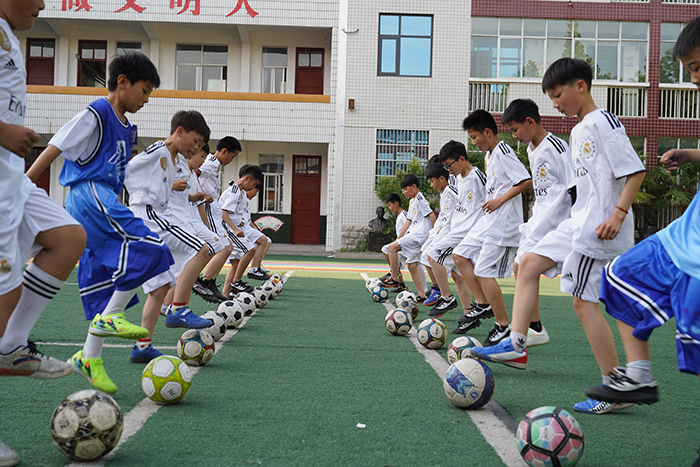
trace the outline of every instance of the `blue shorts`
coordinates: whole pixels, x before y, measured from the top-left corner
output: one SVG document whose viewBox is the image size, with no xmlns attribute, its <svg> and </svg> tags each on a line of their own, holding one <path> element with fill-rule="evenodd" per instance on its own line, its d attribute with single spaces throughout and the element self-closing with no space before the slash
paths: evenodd
<svg viewBox="0 0 700 467">
<path fill-rule="evenodd" d="M 87 234 L 87 246 L 80 260 L 78 271 L 78 281 L 85 312 L 86 319 L 91 319 L 98 313 L 103 311 L 115 290 L 130 290 L 138 288 L 149 279 L 169 270 L 174 261 L 168 248 L 160 238 L 143 224 L 129 209 L 122 205 L 111 187 L 100 183 L 89 181 L 71 187 L 66 202 L 66 210 L 81 223 Z M 136 295 L 129 306 L 139 303 Z"/>
<path fill-rule="evenodd" d="M 671 318 L 675 316 L 677 329 L 676 336 L 679 371 L 700 375 L 700 291 L 700 281 L 680 271 L 674 264 L 657 235 L 653 235 L 609 263 L 604 268 L 601 285 L 600 300 L 605 303 L 607 310 L 610 315 L 634 328 L 633 335 L 642 340 L 648 340 L 653 330 L 662 325 Z"/>
</svg>

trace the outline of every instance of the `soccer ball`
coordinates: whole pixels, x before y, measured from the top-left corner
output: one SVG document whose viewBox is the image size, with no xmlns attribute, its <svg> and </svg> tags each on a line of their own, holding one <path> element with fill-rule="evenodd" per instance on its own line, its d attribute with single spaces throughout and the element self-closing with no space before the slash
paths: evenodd
<svg viewBox="0 0 700 467">
<path fill-rule="evenodd" d="M 268 294 L 268 301 L 276 298 L 278 294 L 278 287 L 276 282 L 272 281 L 272 279 L 271 279 L 264 283 L 263 287 L 266 291 Z"/>
<path fill-rule="evenodd" d="M 208 311 L 200 317 L 211 320 L 214 323 L 208 327 L 203 329 L 207 331 L 213 338 L 216 341 L 220 340 L 226 332 L 227 328 L 226 322 L 226 318 L 217 312 L 215 311 Z"/>
<path fill-rule="evenodd" d="M 280 274 L 276 273 L 270 277 L 270 280 L 272 280 L 276 282 L 278 282 L 282 281 L 282 277 Z"/>
<path fill-rule="evenodd" d="M 432 317 L 421 322 L 417 331 L 417 339 L 425 348 L 432 349 L 439 349 L 444 345 L 446 337 L 446 326 L 439 320 Z"/>
<path fill-rule="evenodd" d="M 520 421 L 516 434 L 517 447 L 521 455 L 527 464 L 533 467 L 538 466 L 546 466 L 569 467 L 576 465 L 583 453 L 584 447 L 584 437 L 580 425 L 570 413 L 563 409 L 552 406 L 544 406 L 531 411 Z"/>
<path fill-rule="evenodd" d="M 406 335 L 410 330 L 413 324 L 412 318 L 409 312 L 401 309 L 398 309 L 390 311 L 385 318 L 385 327 L 391 334 L 401 336 Z"/>
<path fill-rule="evenodd" d="M 449 400 L 457 407 L 464 409 L 478 409 L 485 405 L 493 395 L 495 383 L 493 375 L 490 369 L 483 363 L 474 359 L 469 358 L 460 360 L 450 366 L 443 380 L 443 385 L 445 393 Z"/>
<path fill-rule="evenodd" d="M 474 347 L 480 347 L 481 343 L 475 338 L 468 336 L 461 336 L 452 341 L 449 346 L 447 352 L 447 359 L 450 364 L 452 364 L 464 358 L 472 357 L 470 349 Z"/>
<path fill-rule="evenodd" d="M 382 303 L 386 301 L 388 299 L 389 295 L 388 291 L 384 288 L 380 286 L 375 286 L 371 291 L 371 295 L 373 300 L 376 302 Z"/>
<path fill-rule="evenodd" d="M 240 326 L 243 320 L 244 314 L 243 309 L 241 305 L 238 301 L 233 300 L 229 300 L 221 303 L 218 308 L 217 312 L 225 317 L 225 322 L 228 329 L 235 328 Z"/>
<path fill-rule="evenodd" d="M 188 329 L 183 333 L 178 342 L 177 347 L 177 354 L 184 362 L 190 366 L 202 366 L 207 364 L 212 358 L 215 352 L 214 338 L 204 329 Z"/>
<path fill-rule="evenodd" d="M 411 315 L 414 320 L 416 319 L 419 313 L 419 308 L 414 294 L 408 291 L 402 291 L 397 295 L 396 302 L 396 307 L 409 311 Z"/>
<path fill-rule="evenodd" d="M 267 295 L 261 286 L 257 286 L 259 287 L 255 287 L 252 293 L 254 297 L 256 308 L 262 308 L 266 306 L 268 302 Z"/>
<path fill-rule="evenodd" d="M 366 288 L 370 293 L 372 289 L 380 284 L 380 279 L 375 277 L 373 278 L 368 278 L 365 283 L 366 287 Z"/>
<path fill-rule="evenodd" d="M 191 386 L 192 377 L 188 365 L 176 356 L 162 355 L 152 360 L 145 368 L 142 374 L 142 388 L 147 397 L 156 403 L 165 404 L 173 404 L 179 402 L 185 395 Z"/>
<path fill-rule="evenodd" d="M 241 305 L 245 315 L 248 316 L 252 314 L 256 309 L 254 296 L 250 294 L 245 292 L 240 292 L 234 300 L 238 301 Z"/>
<path fill-rule="evenodd" d="M 95 390 L 83 390 L 70 395 L 61 402 L 53 413 L 51 421 L 51 435 L 54 443 L 62 453 L 73 460 L 82 461 L 90 461 L 101 457 L 110 452 L 117 444 L 122 434 L 123 424 L 123 417 L 121 409 L 114 399 L 106 394 Z"/>
</svg>

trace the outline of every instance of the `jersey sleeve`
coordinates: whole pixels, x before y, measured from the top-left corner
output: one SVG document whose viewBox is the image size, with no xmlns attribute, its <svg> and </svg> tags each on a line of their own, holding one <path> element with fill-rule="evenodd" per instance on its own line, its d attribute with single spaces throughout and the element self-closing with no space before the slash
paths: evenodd
<svg viewBox="0 0 700 467">
<path fill-rule="evenodd" d="M 645 170 L 644 164 L 632 146 L 623 126 L 614 116 L 609 115 L 617 121 L 617 125 L 609 125 L 602 122 L 597 125 L 600 137 L 604 147 L 604 152 L 612 170 L 615 178 L 619 179 Z"/>
<path fill-rule="evenodd" d="M 91 110 L 84 109 L 73 118 L 54 134 L 49 143 L 57 148 L 62 152 L 61 156 L 68 160 L 75 161 L 81 158 L 82 156 L 91 154 L 97 147 L 100 137 L 97 118 Z"/>
<path fill-rule="evenodd" d="M 510 180 L 513 186 L 515 186 L 526 180 L 531 179 L 531 176 L 522 162 L 517 157 L 514 152 L 505 150 L 499 160 L 503 168 L 506 175 Z"/>
<path fill-rule="evenodd" d="M 430 215 L 434 211 L 430 207 L 430 205 L 426 198 L 421 194 L 418 194 L 416 201 L 416 206 L 418 213 L 418 217 L 426 217 Z"/>
</svg>

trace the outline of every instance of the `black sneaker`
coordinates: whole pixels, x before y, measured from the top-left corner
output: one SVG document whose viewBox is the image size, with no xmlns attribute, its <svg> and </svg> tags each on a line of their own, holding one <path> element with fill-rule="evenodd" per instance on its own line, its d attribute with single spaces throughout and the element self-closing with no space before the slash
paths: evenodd
<svg viewBox="0 0 700 467">
<path fill-rule="evenodd" d="M 270 275 L 262 271 L 255 269 L 251 268 L 247 274 L 247 277 L 250 279 L 265 281 L 269 279 L 270 279 Z"/>
<path fill-rule="evenodd" d="M 422 303 L 426 300 L 427 297 L 425 297 L 417 296 L 416 299 L 417 303 L 421 304 Z"/>
<path fill-rule="evenodd" d="M 470 330 L 480 326 L 481 324 L 481 320 L 476 320 L 468 323 L 464 322 L 465 323 L 459 323 L 457 328 L 451 331 L 451 334 L 464 334 L 468 332 Z"/>
<path fill-rule="evenodd" d="M 218 303 L 218 299 L 214 296 L 212 291 L 211 291 L 200 277 L 198 277 L 195 283 L 192 288 L 193 292 L 205 300 L 214 303 Z"/>
<path fill-rule="evenodd" d="M 475 302 L 473 302 L 470 307 L 464 315 L 457 318 L 457 323 L 468 323 L 475 320 L 489 318 L 494 317 L 493 311 L 489 304 L 481 305 Z"/>
<path fill-rule="evenodd" d="M 380 277 L 379 280 L 382 281 L 389 279 L 391 279 L 391 272 L 388 272 L 388 273 Z"/>
<path fill-rule="evenodd" d="M 400 282 L 389 277 L 389 278 L 384 280 L 380 280 L 379 285 L 385 288 L 392 288 L 399 287 L 401 283 Z"/>
<path fill-rule="evenodd" d="M 406 291 L 408 290 L 405 284 L 405 282 L 400 281 L 398 286 L 391 290 L 391 292 L 400 293 L 398 292 Z"/>
<path fill-rule="evenodd" d="M 487 347 L 492 346 L 496 344 L 510 335 L 510 330 L 509 326 L 502 326 L 496 323 L 493 329 L 489 333 L 487 338 L 484 342 L 483 347 Z"/>
<path fill-rule="evenodd" d="M 455 308 L 458 304 L 454 294 L 446 298 L 444 297 L 439 297 L 437 302 L 435 306 L 430 310 L 426 313 L 431 317 L 435 318 L 439 317 L 443 315 L 448 311 Z"/>
<path fill-rule="evenodd" d="M 227 300 L 227 299 L 219 290 L 213 277 L 207 280 L 203 279 L 202 283 L 207 289 L 211 291 L 214 298 L 220 303 Z"/>
<path fill-rule="evenodd" d="M 241 280 L 239 280 L 231 284 L 232 292 L 240 293 L 241 292 L 245 292 L 249 293 L 253 291 L 254 287 L 247 284 Z"/>
<path fill-rule="evenodd" d="M 609 384 L 590 387 L 584 392 L 590 397 L 602 401 L 613 403 L 621 403 L 652 404 L 658 401 L 658 384 L 656 380 L 646 383 L 640 383 L 633 380 L 626 375 L 625 368 L 616 367 L 617 374 L 611 375 Z"/>
</svg>

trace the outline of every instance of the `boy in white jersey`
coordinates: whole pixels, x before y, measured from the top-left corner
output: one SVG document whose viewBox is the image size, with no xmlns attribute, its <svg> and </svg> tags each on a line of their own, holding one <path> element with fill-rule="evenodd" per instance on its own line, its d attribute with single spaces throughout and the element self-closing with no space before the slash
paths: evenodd
<svg viewBox="0 0 700 467">
<path fill-rule="evenodd" d="M 387 207 L 392 214 L 396 215 L 395 228 L 395 232 L 397 236 L 399 235 L 407 218 L 407 211 L 402 208 L 400 195 L 392 192 L 385 200 Z M 405 262 L 400 259 L 399 270 L 399 280 L 400 284 L 404 283 L 401 270 L 406 268 Z M 381 250 L 388 265 L 390 265 L 388 254 L 388 244 L 382 246 Z M 384 280 L 391 277 L 391 271 L 390 271 L 379 279 Z M 403 287 L 400 286 L 395 289 L 398 292 L 406 290 L 405 283 Z"/>
<path fill-rule="evenodd" d="M 612 403 L 652 404 L 658 400 L 657 382 L 652 375 L 648 340 L 653 330 L 674 317 L 676 321 L 676 344 L 679 371 L 700 375 L 700 303 L 697 298 L 700 284 L 700 197 L 696 194 L 690 205 L 678 219 L 656 234 L 649 237 L 606 265 L 603 274 L 600 297 L 605 304 L 609 314 L 616 318 L 627 357 L 627 367 L 617 368 L 608 385 L 591 387 L 585 392 L 590 397 Z M 673 50 L 674 59 L 680 58 L 694 85 L 700 89 L 700 17 L 696 17 L 681 31 Z M 692 149 L 673 149 L 664 153 L 659 162 L 669 173 L 688 162 L 700 164 L 700 151 Z M 700 456 L 693 465 L 700 465 Z"/>
<path fill-rule="evenodd" d="M 170 269 L 171 274 L 177 278 L 172 295 L 173 299 L 166 313 L 166 327 L 202 328 L 211 325 L 211 321 L 200 317 L 192 313 L 188 305 L 193 285 L 199 273 L 209 260 L 210 247 L 195 235 L 179 226 L 180 220 L 170 216 L 167 211 L 175 178 L 179 157 L 190 158 L 195 155 L 209 138 L 209 128 L 201 114 L 196 111 L 179 111 L 171 119 L 171 134 L 163 141 L 158 141 L 132 159 L 127 165 L 125 185 L 130 194 L 129 202 L 131 211 L 161 237 L 172 253 L 175 263 Z M 143 287 L 147 294 L 151 289 L 151 281 L 147 281 Z"/>
<path fill-rule="evenodd" d="M 501 119 L 519 142 L 527 144 L 528 155 L 533 176 L 533 186 L 535 197 L 532 217 L 519 228 L 521 234 L 520 243 L 513 268 L 516 280 L 510 336 L 494 346 L 476 350 L 486 360 L 498 362 L 524 370 L 527 364 L 527 347 L 549 343 L 549 337 L 546 330 L 541 324 L 539 314 L 539 283 L 542 273 L 551 279 L 561 272 L 561 265 L 570 251 L 570 245 L 556 241 L 556 229 L 569 220 L 575 181 L 570 152 L 567 144 L 544 129 L 540 123 L 540 117 L 537 105 L 529 99 L 517 99 L 511 102 Z"/>
<path fill-rule="evenodd" d="M 420 191 L 418 177 L 413 174 L 406 174 L 401 181 L 402 192 L 405 197 L 410 199 L 407 219 L 396 241 L 391 243 L 387 246 L 391 272 L 391 277 L 380 282 L 381 286 L 392 288 L 401 286 L 399 275 L 400 255 L 404 258 L 418 293 L 417 302 L 422 303 L 426 297 L 426 292 L 419 273 L 421 249 L 427 239 L 429 231 L 435 223 L 435 215 L 428 202 Z"/>
<path fill-rule="evenodd" d="M 496 279 L 511 276 L 513 260 L 520 238 L 519 226 L 523 221 L 522 202 L 521 193 L 532 186 L 532 180 L 524 165 L 519 161 L 509 145 L 498 138 L 498 128 L 491 114 L 483 110 L 477 110 L 464 119 L 463 125 L 474 145 L 486 153 L 485 164 L 487 174 L 485 201 L 482 207 L 484 214 L 469 232 L 466 238 L 454 249 L 453 258 L 460 270 L 472 270 L 478 279 L 492 309 L 473 310 L 459 319 L 468 323 L 495 315 L 496 324 L 484 342 L 484 346 L 492 346 L 509 335 L 509 321 L 500 287 Z"/>
</svg>

